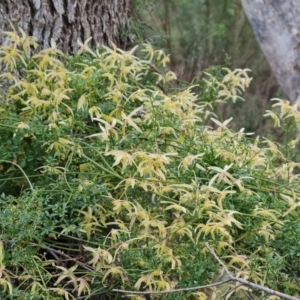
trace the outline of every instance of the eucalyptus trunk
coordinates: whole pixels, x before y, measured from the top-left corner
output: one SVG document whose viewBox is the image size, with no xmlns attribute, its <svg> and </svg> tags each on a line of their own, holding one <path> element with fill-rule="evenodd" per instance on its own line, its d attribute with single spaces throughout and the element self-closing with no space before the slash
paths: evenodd
<svg viewBox="0 0 300 300">
<path fill-rule="evenodd" d="M 281 88 L 292 102 L 300 102 L 300 0 L 241 0 L 245 12 L 254 30 L 256 37 L 261 47 Z"/>
<path fill-rule="evenodd" d="M 126 30 L 130 13 L 130 4 L 131 0 L 0 0 L 0 22 L 2 30 L 11 30 L 8 20 L 10 20 L 14 26 L 22 28 L 28 35 L 36 37 L 42 48 L 48 48 L 52 37 L 60 48 L 64 53 L 76 51 L 78 48 L 77 40 L 84 41 L 90 37 L 92 38 L 90 45 L 108 45 L 112 42 L 118 45 L 124 47 Z M 4 40 L 4 36 L 0 33 L 0 45 Z"/>
</svg>

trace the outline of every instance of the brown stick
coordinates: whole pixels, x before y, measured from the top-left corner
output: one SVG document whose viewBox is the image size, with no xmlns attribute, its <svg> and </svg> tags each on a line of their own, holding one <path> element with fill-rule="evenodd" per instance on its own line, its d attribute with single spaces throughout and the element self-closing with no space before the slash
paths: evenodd
<svg viewBox="0 0 300 300">
<path fill-rule="evenodd" d="M 228 276 L 231 281 L 236 281 L 242 284 L 243 285 L 250 287 L 254 290 L 264 291 L 268 294 L 277 296 L 283 299 L 294 300 L 298 300 L 300 299 L 295 297 L 276 291 L 271 289 L 251 282 L 247 280 L 240 278 L 234 276 L 230 273 L 225 265 L 216 254 L 212 248 L 210 247 L 208 243 L 205 243 L 205 245 L 213 256 L 224 269 Z"/>
</svg>

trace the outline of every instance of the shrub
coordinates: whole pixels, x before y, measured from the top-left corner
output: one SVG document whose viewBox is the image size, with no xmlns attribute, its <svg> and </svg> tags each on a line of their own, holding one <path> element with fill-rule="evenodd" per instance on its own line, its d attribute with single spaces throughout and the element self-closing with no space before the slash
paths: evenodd
<svg viewBox="0 0 300 300">
<path fill-rule="evenodd" d="M 34 39 L 14 32 L 7 33 L 9 44 L 0 48 L 0 61 L 6 72 L 0 76 L 5 86 L 0 113 L 0 144 L 2 156 L 0 162 L 1 206 L 0 259 L 0 295 L 9 299 L 85 299 L 101 293 L 109 297 L 121 298 L 122 290 L 157 291 L 199 286 L 225 279 L 220 268 L 206 246 L 207 242 L 235 276 L 291 294 L 298 293 L 297 274 L 299 246 L 295 243 L 298 217 L 299 177 L 292 172 L 298 165 L 288 158 L 289 148 L 295 145 L 296 141 L 285 147 L 285 154 L 273 140 L 259 138 L 253 139 L 241 130 L 235 133 L 228 128 L 231 119 L 222 121 L 210 111 L 220 101 L 237 100 L 250 81 L 246 70 L 221 69 L 218 77 L 210 75 L 200 82 L 201 90 L 199 95 L 193 93 L 194 85 L 175 85 L 175 73 L 164 70 L 169 56 L 147 44 L 138 52 L 137 48 L 125 52 L 114 47 L 90 50 L 87 40 L 76 55 L 66 56 L 57 49 L 53 40 L 50 48 L 28 55 L 35 44 Z M 199 291 L 184 291 L 180 293 L 156 295 L 154 299 L 214 299 L 221 296 L 239 299 L 250 290 L 232 283 Z M 282 110 L 273 114 L 284 120 L 298 117 L 298 110 L 279 100 Z M 216 127 L 212 128 L 206 125 L 206 119 L 211 116 Z M 128 294 L 130 299 L 143 299 L 142 295 Z M 264 293 L 251 291 L 259 296 Z"/>
</svg>

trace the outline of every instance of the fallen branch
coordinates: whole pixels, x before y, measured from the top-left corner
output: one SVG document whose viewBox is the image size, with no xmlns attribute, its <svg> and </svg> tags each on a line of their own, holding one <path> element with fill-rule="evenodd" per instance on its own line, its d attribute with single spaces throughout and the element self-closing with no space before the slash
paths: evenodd
<svg viewBox="0 0 300 300">
<path fill-rule="evenodd" d="M 205 245 L 213 256 L 224 269 L 230 281 L 235 281 L 241 283 L 241 284 L 249 287 L 254 290 L 264 291 L 268 294 L 277 296 L 283 299 L 294 300 L 298 300 L 300 299 L 295 297 L 276 291 L 264 286 L 259 285 L 244 279 L 233 276 L 228 270 L 224 263 L 223 263 L 214 251 L 209 245 L 208 243 L 205 243 Z"/>
</svg>

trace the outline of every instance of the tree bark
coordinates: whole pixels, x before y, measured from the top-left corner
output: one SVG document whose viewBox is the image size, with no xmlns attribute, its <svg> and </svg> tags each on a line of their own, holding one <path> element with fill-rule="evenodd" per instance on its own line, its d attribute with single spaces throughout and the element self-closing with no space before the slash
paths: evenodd
<svg viewBox="0 0 300 300">
<path fill-rule="evenodd" d="M 110 41 L 120 46 L 124 45 L 124 34 L 128 24 L 128 20 L 130 13 L 130 4 L 131 0 L 0 0 L 0 22 L 2 30 L 11 30 L 8 19 L 12 22 L 14 26 L 22 28 L 28 35 L 36 37 L 38 42 L 42 48 L 48 48 L 52 37 L 55 40 L 59 49 L 66 53 L 73 52 L 78 49 L 77 40 L 84 41 L 90 37 L 93 38 L 90 45 L 94 46 L 98 44 L 103 45 L 109 45 Z M 0 36 L 0 44 L 4 42 L 4 37 L 2 33 Z"/>
<path fill-rule="evenodd" d="M 254 30 L 257 39 L 266 57 L 277 80 L 282 89 L 292 102 L 300 102 L 300 0 L 241 0 L 245 12 Z"/>
</svg>

